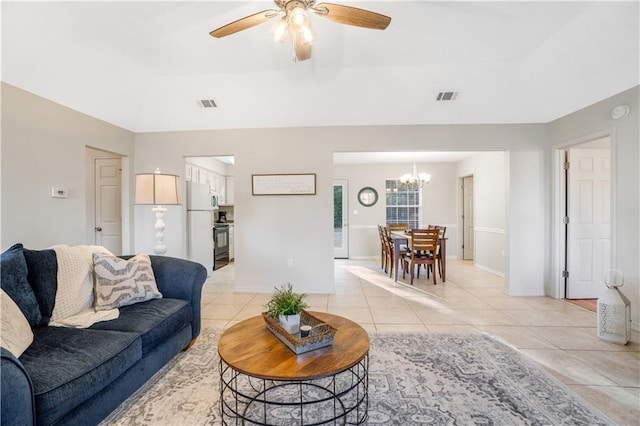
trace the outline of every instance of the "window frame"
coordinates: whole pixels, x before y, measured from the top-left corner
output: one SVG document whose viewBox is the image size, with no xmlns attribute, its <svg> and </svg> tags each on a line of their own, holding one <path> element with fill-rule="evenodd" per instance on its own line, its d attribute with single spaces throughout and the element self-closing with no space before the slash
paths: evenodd
<svg viewBox="0 0 640 426">
<path fill-rule="evenodd" d="M 423 197 L 422 190 L 419 184 L 408 184 L 400 182 L 398 178 L 387 178 L 385 181 L 385 222 L 387 225 L 391 223 L 408 223 L 410 229 L 422 227 L 422 213 Z M 390 215 L 394 208 L 396 213 Z M 400 203 L 404 201 L 404 205 Z"/>
</svg>

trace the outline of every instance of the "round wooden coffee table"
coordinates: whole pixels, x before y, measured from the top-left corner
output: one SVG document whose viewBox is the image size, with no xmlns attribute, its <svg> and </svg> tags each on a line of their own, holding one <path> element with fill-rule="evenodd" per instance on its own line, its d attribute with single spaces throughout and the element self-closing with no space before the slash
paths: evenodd
<svg viewBox="0 0 640 426">
<path fill-rule="evenodd" d="M 219 340 L 218 347 L 220 358 L 220 405 L 223 424 L 289 425 L 294 424 L 362 424 L 367 420 L 368 397 L 368 355 L 370 344 L 367 332 L 359 325 L 343 317 L 319 312 L 311 312 L 312 315 L 330 324 L 337 329 L 332 345 L 297 355 L 266 328 L 264 320 L 261 316 L 250 318 L 235 325 L 225 331 Z"/>
</svg>

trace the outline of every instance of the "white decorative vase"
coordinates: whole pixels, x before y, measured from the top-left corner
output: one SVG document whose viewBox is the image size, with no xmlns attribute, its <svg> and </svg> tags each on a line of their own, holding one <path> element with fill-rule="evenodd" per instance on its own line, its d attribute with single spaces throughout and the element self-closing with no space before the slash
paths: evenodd
<svg viewBox="0 0 640 426">
<path fill-rule="evenodd" d="M 280 325 L 288 332 L 291 334 L 299 333 L 300 323 L 300 317 L 299 313 L 294 315 L 279 315 L 279 321 Z"/>
</svg>

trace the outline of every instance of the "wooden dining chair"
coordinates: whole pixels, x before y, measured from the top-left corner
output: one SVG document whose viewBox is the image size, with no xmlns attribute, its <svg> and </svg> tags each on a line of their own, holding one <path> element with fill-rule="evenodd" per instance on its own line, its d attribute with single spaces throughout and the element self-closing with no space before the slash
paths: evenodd
<svg viewBox="0 0 640 426">
<path fill-rule="evenodd" d="M 385 269 L 386 271 L 386 256 L 387 258 L 386 249 L 384 227 L 380 225 L 378 225 L 378 230 L 381 248 L 381 269 Z"/>
<path fill-rule="evenodd" d="M 393 273 L 395 260 L 394 245 L 392 240 L 391 240 L 389 232 L 386 227 L 382 227 L 383 235 L 383 240 L 385 247 L 385 272 L 389 272 L 389 276 L 391 277 Z"/>
<path fill-rule="evenodd" d="M 410 283 L 413 285 L 414 276 L 419 275 L 419 268 L 424 264 L 428 279 L 431 267 L 435 267 L 436 256 L 439 237 L 439 230 L 433 229 L 413 229 L 411 232 L 411 238 L 409 246 L 409 251 L 402 256 L 403 278 L 404 280 L 406 272 L 410 269 Z M 433 282 L 436 286 L 436 274 L 433 272 Z"/>
<path fill-rule="evenodd" d="M 409 227 L 408 223 L 395 223 L 393 224 L 388 224 L 388 228 L 389 232 L 400 231 L 408 230 L 410 228 Z"/>
<path fill-rule="evenodd" d="M 428 225 L 429 230 L 430 229 L 437 229 L 439 232 L 439 237 L 440 239 L 444 239 L 446 234 L 446 226 L 434 225 Z M 436 261 L 440 278 L 442 278 L 442 268 L 440 254 L 440 243 L 439 241 L 438 248 L 438 249 L 436 253 Z"/>
<path fill-rule="evenodd" d="M 404 232 L 408 233 L 409 229 L 409 224 L 407 223 L 396 223 L 392 224 L 388 224 L 387 227 L 389 233 L 394 232 Z M 399 251 L 403 252 L 407 251 L 407 247 L 405 246 L 401 246 Z M 393 247 L 393 243 L 392 241 L 392 245 Z"/>
</svg>

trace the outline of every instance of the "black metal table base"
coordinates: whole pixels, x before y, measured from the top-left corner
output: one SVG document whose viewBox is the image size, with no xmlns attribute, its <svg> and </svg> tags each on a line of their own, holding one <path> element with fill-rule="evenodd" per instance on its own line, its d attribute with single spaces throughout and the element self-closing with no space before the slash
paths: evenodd
<svg viewBox="0 0 640 426">
<path fill-rule="evenodd" d="M 363 424 L 367 420 L 368 400 L 368 354 L 351 368 L 328 377 L 310 380 L 291 380 L 287 381 L 259 379 L 247 375 L 235 370 L 221 360 L 219 368 L 220 376 L 220 407 L 223 425 L 342 425 Z"/>
</svg>

